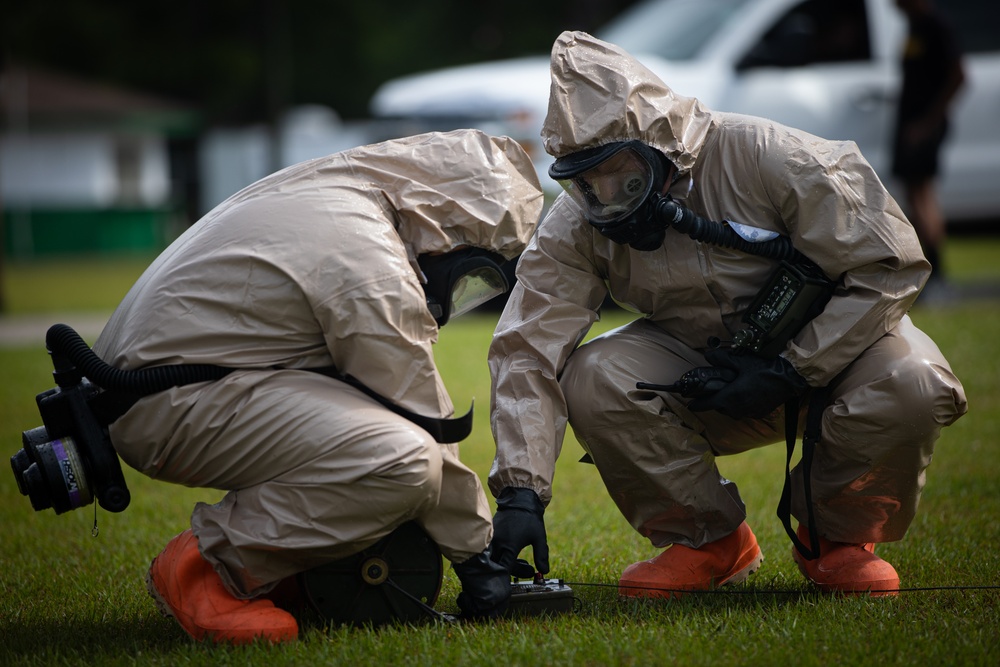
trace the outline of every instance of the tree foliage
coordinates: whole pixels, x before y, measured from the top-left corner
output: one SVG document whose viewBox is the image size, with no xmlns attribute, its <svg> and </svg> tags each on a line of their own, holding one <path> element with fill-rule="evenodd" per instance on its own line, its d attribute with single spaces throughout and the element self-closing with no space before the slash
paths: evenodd
<svg viewBox="0 0 1000 667">
<path fill-rule="evenodd" d="M 282 109 L 293 104 L 320 103 L 333 107 L 344 117 L 365 117 L 369 98 L 381 82 L 403 74 L 451 65 L 547 52 L 558 33 L 565 29 L 593 30 L 636 0 L 499 0 L 481 5 L 457 0 L 363 0 L 359 2 L 311 0 L 145 0 L 129 3 L 112 0 L 36 0 L 5 9 L 0 31 L 6 60 L 35 65 L 187 101 L 203 110 L 208 122 L 242 122 L 271 119 Z"/>
</svg>

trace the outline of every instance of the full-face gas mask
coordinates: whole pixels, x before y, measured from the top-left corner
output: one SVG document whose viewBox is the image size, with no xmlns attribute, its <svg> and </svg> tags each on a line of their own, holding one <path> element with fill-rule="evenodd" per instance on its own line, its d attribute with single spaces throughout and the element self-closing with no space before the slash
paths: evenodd
<svg viewBox="0 0 1000 667">
<path fill-rule="evenodd" d="M 424 289 L 429 310 L 439 326 L 443 326 L 451 319 L 461 315 L 508 291 L 509 285 L 501 266 L 506 261 L 502 256 L 482 249 L 469 247 L 438 255 L 420 255 L 417 261 L 426 278 Z"/>
<path fill-rule="evenodd" d="M 630 140 L 579 151 L 557 159 L 548 172 L 584 210 L 590 223 L 603 235 L 619 244 L 627 244 L 639 251 L 650 251 L 661 247 L 666 228 L 657 221 L 653 211 L 666 183 L 672 167 L 666 157 L 659 151 L 638 140 Z"/>
</svg>

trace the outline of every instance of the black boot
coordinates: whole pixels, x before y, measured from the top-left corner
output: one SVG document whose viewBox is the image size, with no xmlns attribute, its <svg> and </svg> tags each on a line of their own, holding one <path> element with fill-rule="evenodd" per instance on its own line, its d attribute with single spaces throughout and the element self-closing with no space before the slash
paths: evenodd
<svg viewBox="0 0 1000 667">
<path fill-rule="evenodd" d="M 490 559 L 488 550 L 461 563 L 452 566 L 462 585 L 462 592 L 458 595 L 457 603 L 465 618 L 474 619 L 484 619 L 501 617 L 506 610 L 511 596 L 511 577 L 507 570 Z"/>
</svg>

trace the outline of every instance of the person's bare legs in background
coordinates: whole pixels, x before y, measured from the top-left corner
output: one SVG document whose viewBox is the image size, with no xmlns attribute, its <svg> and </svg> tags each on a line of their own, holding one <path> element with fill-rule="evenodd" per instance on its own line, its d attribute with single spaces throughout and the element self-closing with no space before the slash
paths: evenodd
<svg viewBox="0 0 1000 667">
<path fill-rule="evenodd" d="M 946 236 L 946 221 L 937 197 L 934 177 L 929 177 L 905 183 L 908 217 L 915 230 L 926 257 L 932 266 L 932 273 L 928 285 L 932 282 L 942 283 L 944 274 L 941 264 L 941 256 Z"/>
</svg>

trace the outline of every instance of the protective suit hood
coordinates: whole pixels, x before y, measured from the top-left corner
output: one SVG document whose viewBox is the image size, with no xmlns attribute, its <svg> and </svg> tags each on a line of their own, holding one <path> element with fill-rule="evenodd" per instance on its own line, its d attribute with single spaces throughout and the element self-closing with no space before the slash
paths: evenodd
<svg viewBox="0 0 1000 667">
<path fill-rule="evenodd" d="M 129 369 L 179 363 L 205 363 L 238 368 L 312 368 L 333 365 L 398 404 L 423 415 L 449 416 L 453 409 L 430 350 L 439 329 L 428 308 L 417 257 L 430 253 L 446 253 L 461 245 L 482 248 L 510 258 L 520 253 L 534 231 L 542 206 L 542 194 L 533 165 L 522 148 L 510 138 L 489 136 L 477 130 L 459 130 L 447 133 L 431 133 L 359 147 L 295 164 L 253 183 L 214 208 L 171 244 L 132 287 L 95 344 L 95 351 L 113 366 Z"/>
<path fill-rule="evenodd" d="M 691 169 L 704 143 L 712 121 L 710 112 L 698 100 L 678 95 L 635 58 L 618 47 L 579 31 L 565 31 L 556 39 L 551 54 L 551 82 L 548 112 L 542 130 L 543 145 L 548 153 L 557 158 L 585 149 L 620 141 L 639 140 L 662 151 L 682 173 Z"/>
<path fill-rule="evenodd" d="M 510 259 L 522 252 L 540 216 L 543 197 L 536 173 L 530 160 L 520 145 L 506 137 L 492 137 L 476 130 L 458 130 L 448 133 L 419 135 L 345 151 L 341 155 L 354 174 L 362 176 L 383 194 L 396 217 L 397 231 L 412 259 L 421 254 L 447 252 L 464 245 L 492 250 Z"/>
</svg>

